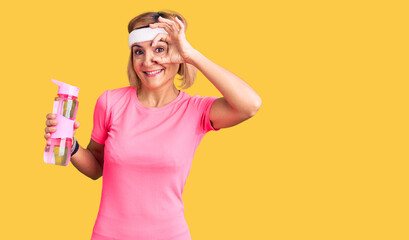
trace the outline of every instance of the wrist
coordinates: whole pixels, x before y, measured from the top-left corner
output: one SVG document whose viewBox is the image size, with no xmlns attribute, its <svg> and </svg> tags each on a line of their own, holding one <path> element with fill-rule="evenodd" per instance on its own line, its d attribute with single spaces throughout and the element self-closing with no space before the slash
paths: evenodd
<svg viewBox="0 0 409 240">
<path fill-rule="evenodd" d="M 79 145 L 78 142 L 75 137 L 73 137 L 73 141 L 71 151 L 71 157 L 75 155 L 79 149 Z"/>
<path fill-rule="evenodd" d="M 184 62 L 189 64 L 194 65 L 195 60 L 199 57 L 200 53 L 200 52 L 196 51 L 198 50 L 192 48 L 186 55 L 185 59 L 184 57 Z"/>
</svg>

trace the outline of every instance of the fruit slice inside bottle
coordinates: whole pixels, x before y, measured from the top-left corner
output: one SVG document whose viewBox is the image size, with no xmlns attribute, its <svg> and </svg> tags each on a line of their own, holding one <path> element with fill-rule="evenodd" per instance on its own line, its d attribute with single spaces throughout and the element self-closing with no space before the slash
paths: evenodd
<svg viewBox="0 0 409 240">
<path fill-rule="evenodd" d="M 68 138 L 64 139 L 56 139 L 50 138 L 47 140 L 47 144 L 45 150 L 45 157 L 46 161 L 44 162 L 48 163 L 63 166 L 68 166 L 71 155 L 71 149 L 72 139 Z"/>
</svg>

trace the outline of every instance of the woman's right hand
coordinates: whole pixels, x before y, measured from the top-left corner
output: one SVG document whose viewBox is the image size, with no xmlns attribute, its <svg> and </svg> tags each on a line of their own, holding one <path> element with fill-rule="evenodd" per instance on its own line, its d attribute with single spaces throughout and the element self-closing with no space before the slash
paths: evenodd
<svg viewBox="0 0 409 240">
<path fill-rule="evenodd" d="M 46 115 L 47 120 L 46 121 L 46 125 L 44 138 L 47 140 L 50 136 L 51 134 L 49 133 L 52 133 L 56 131 L 56 127 L 55 127 L 58 123 L 56 117 L 56 115 L 52 113 L 50 113 Z M 75 136 L 76 129 L 78 129 L 80 125 L 81 124 L 77 121 L 75 121 L 74 126 L 73 136 Z"/>
</svg>

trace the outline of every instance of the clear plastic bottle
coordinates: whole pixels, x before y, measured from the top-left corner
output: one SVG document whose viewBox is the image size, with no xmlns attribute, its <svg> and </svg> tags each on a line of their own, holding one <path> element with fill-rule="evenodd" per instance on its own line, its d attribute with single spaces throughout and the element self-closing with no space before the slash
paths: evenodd
<svg viewBox="0 0 409 240">
<path fill-rule="evenodd" d="M 79 88 L 53 79 L 50 80 L 58 85 L 59 85 L 58 96 L 54 99 L 53 112 L 56 116 L 58 123 L 56 126 L 56 132 L 50 133 L 50 137 L 48 138 L 44 153 L 44 162 L 47 163 L 63 166 L 67 166 L 70 162 L 73 133 L 73 130 L 78 108 L 79 103 L 77 99 L 78 97 Z"/>
</svg>

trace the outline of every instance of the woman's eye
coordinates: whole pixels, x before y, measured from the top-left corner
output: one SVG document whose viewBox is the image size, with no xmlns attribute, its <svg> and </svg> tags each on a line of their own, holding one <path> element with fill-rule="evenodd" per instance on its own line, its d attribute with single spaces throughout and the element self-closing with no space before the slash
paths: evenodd
<svg viewBox="0 0 409 240">
<path fill-rule="evenodd" d="M 158 53 L 159 52 L 163 52 L 164 50 L 164 48 L 162 47 L 160 47 L 156 49 Z"/>
<path fill-rule="evenodd" d="M 136 49 L 134 53 L 137 55 L 140 55 L 142 52 L 143 51 L 137 50 Z"/>
</svg>

